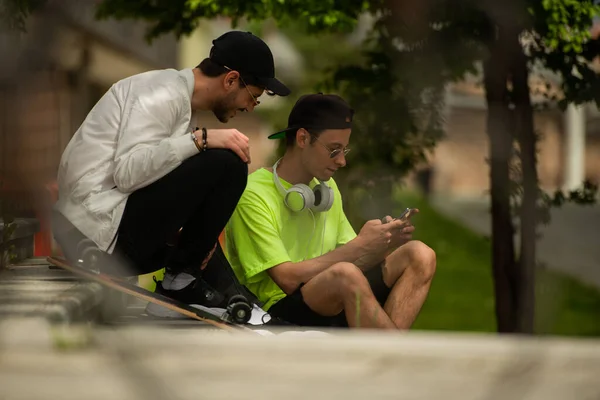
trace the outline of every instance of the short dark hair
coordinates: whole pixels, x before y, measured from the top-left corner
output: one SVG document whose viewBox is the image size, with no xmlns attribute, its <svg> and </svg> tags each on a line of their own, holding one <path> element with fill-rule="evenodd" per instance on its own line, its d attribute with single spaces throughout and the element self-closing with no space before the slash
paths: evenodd
<svg viewBox="0 0 600 400">
<path fill-rule="evenodd" d="M 199 68 L 200 70 L 205 76 L 213 78 L 229 72 L 229 70 L 223 66 L 217 63 L 213 60 L 209 58 L 205 58 L 196 68 Z M 243 78 L 239 81 L 241 87 L 245 87 L 244 82 L 248 85 L 253 85 L 259 87 L 261 87 L 254 78 L 250 75 L 244 74 L 240 72 L 240 76 Z"/>
<path fill-rule="evenodd" d="M 199 68 L 202 73 L 208 77 L 217 77 L 228 72 L 226 68 L 216 63 L 209 58 L 205 58 L 196 68 Z"/>
<path fill-rule="evenodd" d="M 296 140 L 297 129 L 290 131 L 286 132 L 286 147 L 290 148 L 294 147 Z M 305 130 L 310 133 L 310 144 L 314 144 L 315 143 L 317 138 L 326 130 L 324 129 L 313 129 L 309 131 Z"/>
</svg>

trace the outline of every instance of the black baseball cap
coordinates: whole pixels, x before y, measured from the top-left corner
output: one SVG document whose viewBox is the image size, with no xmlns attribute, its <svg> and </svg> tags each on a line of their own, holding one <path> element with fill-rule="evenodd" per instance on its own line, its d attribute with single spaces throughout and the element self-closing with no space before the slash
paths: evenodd
<svg viewBox="0 0 600 400">
<path fill-rule="evenodd" d="M 274 59 L 271 51 L 267 44 L 261 39 L 250 32 L 236 31 L 230 31 L 213 40 L 209 58 L 220 65 L 239 72 L 244 78 L 249 76 L 252 78 L 251 82 L 261 86 L 279 96 L 286 96 L 290 94 L 290 89 L 277 79 L 275 77 Z"/>
<path fill-rule="evenodd" d="M 270 135 L 268 139 L 277 139 L 284 138 L 288 132 L 297 130 L 303 128 L 307 130 L 314 129 L 322 130 L 325 129 L 344 129 L 351 128 L 353 119 L 354 111 L 340 96 L 330 94 L 316 93 L 301 96 L 296 103 L 290 113 L 288 120 L 288 127 L 283 130 Z"/>
</svg>

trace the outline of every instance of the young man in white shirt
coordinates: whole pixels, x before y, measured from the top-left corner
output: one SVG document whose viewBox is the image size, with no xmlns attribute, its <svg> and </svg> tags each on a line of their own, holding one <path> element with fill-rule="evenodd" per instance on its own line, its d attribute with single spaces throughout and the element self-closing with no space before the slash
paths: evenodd
<svg viewBox="0 0 600 400">
<path fill-rule="evenodd" d="M 62 156 L 58 173 L 59 197 L 55 210 L 54 233 L 67 258 L 74 261 L 77 257 L 77 244 L 84 238 L 91 239 L 110 261 L 102 264 L 107 273 L 124 276 L 141 275 L 166 267 L 165 279 L 157 284 L 157 291 L 183 302 L 217 306 L 222 300 L 200 277 L 201 269 L 211 257 L 221 233 L 245 187 L 250 159 L 248 137 L 234 129 L 204 129 L 196 120 L 196 111 L 209 109 L 224 124 L 239 111 L 253 111 L 264 91 L 271 95 L 287 96 L 291 91 L 276 78 L 273 56 L 265 42 L 248 32 L 231 31 L 214 40 L 210 55 L 195 68 L 179 70 L 169 69 L 145 72 L 122 80 L 114 84 L 92 109 L 67 146 Z"/>
</svg>

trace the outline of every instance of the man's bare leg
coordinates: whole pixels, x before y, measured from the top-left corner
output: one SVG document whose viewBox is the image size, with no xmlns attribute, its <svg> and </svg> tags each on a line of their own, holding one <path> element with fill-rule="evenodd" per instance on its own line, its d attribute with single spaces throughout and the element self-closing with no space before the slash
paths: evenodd
<svg viewBox="0 0 600 400">
<path fill-rule="evenodd" d="M 338 263 L 317 275 L 305 284 L 301 290 L 305 302 L 312 310 L 323 316 L 335 316 L 344 309 L 348 324 L 351 327 L 389 329 L 396 329 L 396 326 L 376 300 L 368 282 L 360 269 L 351 263 Z"/>
<path fill-rule="evenodd" d="M 413 240 L 400 247 L 387 257 L 382 267 L 385 284 L 392 289 L 384 306 L 385 312 L 399 329 L 409 329 L 413 324 L 427 297 L 432 279 L 436 268 L 436 259 L 435 252 L 422 242 Z"/>
</svg>

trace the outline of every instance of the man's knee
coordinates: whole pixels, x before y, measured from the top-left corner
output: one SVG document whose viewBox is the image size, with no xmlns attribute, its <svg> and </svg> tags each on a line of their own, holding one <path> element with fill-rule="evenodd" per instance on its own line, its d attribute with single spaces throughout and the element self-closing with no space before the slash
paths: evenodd
<svg viewBox="0 0 600 400">
<path fill-rule="evenodd" d="M 219 174 L 227 185 L 236 187 L 245 188 L 247 182 L 248 172 L 248 164 L 243 161 L 236 153 L 228 149 L 211 149 L 205 152 L 200 153 L 192 157 L 190 161 L 197 163 L 199 169 L 204 170 L 199 173 Z M 203 181 L 200 178 L 199 182 Z"/>
<path fill-rule="evenodd" d="M 354 264 L 346 262 L 341 262 L 331 266 L 329 269 L 333 276 L 333 281 L 338 288 L 340 293 L 343 297 L 354 294 L 358 292 L 363 292 L 369 290 L 369 284 L 363 272 Z"/>
<path fill-rule="evenodd" d="M 221 171 L 230 179 L 234 179 L 237 181 L 243 181 L 245 186 L 248 174 L 248 164 L 241 159 L 234 151 L 227 149 L 210 149 L 205 155 L 212 158 L 211 166 Z"/>
<path fill-rule="evenodd" d="M 410 260 L 410 264 L 424 280 L 428 280 L 432 279 L 435 273 L 437 260 L 435 251 L 424 243 L 417 240 L 413 240 L 405 245 L 408 246 L 407 253 Z"/>
</svg>

